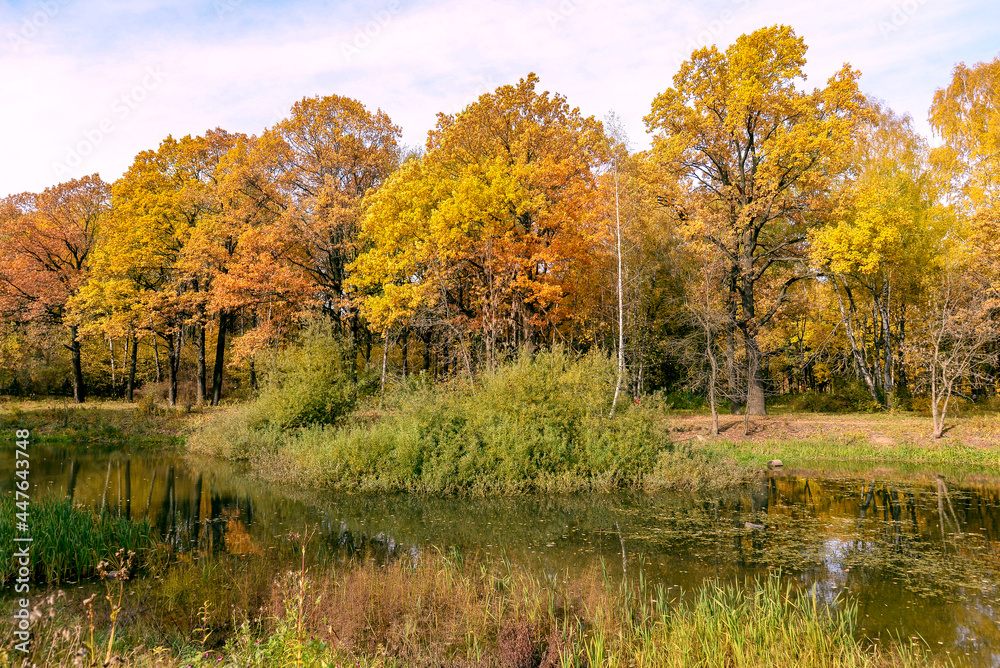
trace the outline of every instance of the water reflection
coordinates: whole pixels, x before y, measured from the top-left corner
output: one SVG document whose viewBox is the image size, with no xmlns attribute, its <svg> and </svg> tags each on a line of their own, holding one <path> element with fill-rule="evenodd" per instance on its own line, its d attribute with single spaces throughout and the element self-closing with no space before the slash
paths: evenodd
<svg viewBox="0 0 1000 668">
<path fill-rule="evenodd" d="M 417 558 L 428 547 L 506 556 L 536 565 L 550 575 L 591 568 L 602 559 L 609 572 L 636 575 L 641 567 L 649 580 L 663 585 L 674 598 L 710 577 L 741 578 L 781 570 L 803 587 L 813 587 L 832 604 L 846 593 L 858 604 L 861 631 L 870 636 L 919 636 L 954 658 L 974 657 L 975 665 L 1000 665 L 997 601 L 1000 561 L 996 540 L 1000 526 L 1000 489 L 959 487 L 939 477 L 928 482 L 897 481 L 870 474 L 832 477 L 788 471 L 764 477 L 728 493 L 701 497 L 684 494 L 577 495 L 494 499 L 428 499 L 410 496 L 373 497 L 313 492 L 263 484 L 222 463 L 181 458 L 95 454 L 67 448 L 34 451 L 32 483 L 108 513 L 148 518 L 176 551 L 255 556 L 284 543 L 287 533 L 316 525 L 322 553 L 334 558 L 361 553 L 384 559 L 395 557 Z M 3 488 L 12 490 L 13 456 L 2 456 Z"/>
</svg>

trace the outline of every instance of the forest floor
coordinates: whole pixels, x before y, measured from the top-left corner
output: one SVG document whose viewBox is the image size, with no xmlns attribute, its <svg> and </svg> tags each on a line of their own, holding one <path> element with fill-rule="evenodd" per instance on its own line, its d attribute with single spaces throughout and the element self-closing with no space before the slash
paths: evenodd
<svg viewBox="0 0 1000 668">
<path fill-rule="evenodd" d="M 1000 445 L 1000 414 L 984 414 L 947 418 L 945 435 L 940 439 L 933 439 L 931 418 L 915 413 L 850 413 L 844 414 L 791 412 L 779 412 L 769 416 L 750 416 L 748 434 L 744 431 L 744 416 L 726 414 L 720 415 L 720 438 L 735 443 L 761 443 L 817 439 L 862 441 L 874 446 L 940 446 L 959 445 L 976 448 L 995 448 Z M 678 442 L 708 439 L 711 422 L 710 413 L 678 413 L 669 418 L 671 437 Z"/>
<path fill-rule="evenodd" d="M 940 474 L 967 484 L 1000 485 L 1000 413 L 980 413 L 947 419 L 945 436 L 937 440 L 931 437 L 931 419 L 918 413 L 849 413 L 845 414 L 790 412 L 777 411 L 772 415 L 750 418 L 748 434 L 744 433 L 744 416 L 720 415 L 720 436 L 710 437 L 711 416 L 706 412 L 676 412 L 666 419 L 669 438 L 676 444 L 706 450 L 744 466 L 763 466 L 772 459 L 782 460 L 785 470 L 864 470 L 872 474 L 917 476 L 930 479 Z"/>
</svg>

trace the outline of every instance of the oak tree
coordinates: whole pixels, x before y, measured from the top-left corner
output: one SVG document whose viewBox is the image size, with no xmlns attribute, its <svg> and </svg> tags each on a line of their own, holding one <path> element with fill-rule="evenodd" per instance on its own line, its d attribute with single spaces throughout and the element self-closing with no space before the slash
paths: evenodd
<svg viewBox="0 0 1000 668">
<path fill-rule="evenodd" d="M 741 36 L 723 52 L 713 46 L 696 50 L 675 76 L 672 87 L 657 96 L 646 121 L 661 159 L 688 186 L 683 196 L 671 203 L 689 235 L 704 238 L 725 253 L 730 268 L 722 290 L 729 294 L 727 313 L 731 326 L 739 330 L 746 352 L 748 371 L 748 412 L 759 415 L 766 412 L 759 334 L 779 312 L 790 286 L 810 274 L 803 268 L 809 229 L 821 220 L 817 213 L 833 178 L 845 168 L 846 148 L 852 143 L 862 98 L 857 86 L 858 72 L 846 65 L 830 78 L 825 88 L 801 91 L 806 45 L 789 27 L 775 26 Z"/>
</svg>

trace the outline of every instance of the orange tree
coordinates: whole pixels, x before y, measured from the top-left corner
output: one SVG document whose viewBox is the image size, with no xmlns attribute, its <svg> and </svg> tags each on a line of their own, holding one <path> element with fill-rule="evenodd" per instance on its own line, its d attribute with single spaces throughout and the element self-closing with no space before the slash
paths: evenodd
<svg viewBox="0 0 1000 668">
<path fill-rule="evenodd" d="M 309 278 L 314 302 L 352 333 L 356 342 L 364 333 L 364 325 L 348 295 L 350 267 L 358 252 L 358 230 L 363 196 L 378 189 L 399 164 L 400 150 L 398 144 L 400 130 L 382 110 L 369 111 L 360 101 L 337 95 L 302 99 L 294 105 L 289 116 L 267 131 L 256 144 L 257 159 L 270 176 L 273 204 L 280 210 L 274 231 L 290 244 L 284 259 Z"/>
<path fill-rule="evenodd" d="M 56 335 L 71 352 L 74 399 L 82 403 L 85 397 L 81 360 L 80 329 L 69 308 L 70 302 L 87 279 L 87 266 L 99 226 L 108 209 L 110 198 L 110 187 L 95 174 L 52 187 L 39 194 L 25 193 L 0 200 L 0 312 L 5 320 L 28 326 L 48 328 L 62 333 Z"/>
<path fill-rule="evenodd" d="M 481 97 L 457 115 L 440 115 L 422 156 L 409 159 L 369 201 L 361 225 L 364 249 L 354 264 L 354 281 L 366 317 L 386 336 L 394 328 L 415 326 L 434 331 L 470 370 L 478 349 L 490 365 L 500 352 L 560 340 L 571 341 L 581 317 L 596 253 L 602 252 L 599 239 L 608 232 L 601 220 L 596 174 L 605 161 L 608 145 L 601 123 L 569 106 L 562 95 L 536 92 L 537 78 L 533 73 L 515 85 L 504 86 Z"/>
</svg>

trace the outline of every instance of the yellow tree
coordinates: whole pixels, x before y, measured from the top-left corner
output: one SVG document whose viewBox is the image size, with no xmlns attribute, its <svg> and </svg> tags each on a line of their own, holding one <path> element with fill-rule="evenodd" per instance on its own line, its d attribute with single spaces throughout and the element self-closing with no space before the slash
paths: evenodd
<svg viewBox="0 0 1000 668">
<path fill-rule="evenodd" d="M 268 130 L 255 147 L 261 161 L 267 165 L 272 175 L 275 202 L 281 211 L 279 222 L 282 237 L 295 242 L 285 258 L 311 277 L 319 304 L 336 318 L 346 324 L 357 338 L 361 324 L 348 297 L 349 267 L 357 255 L 359 221 L 363 197 L 380 186 L 399 165 L 400 153 L 398 142 L 400 130 L 382 110 L 369 111 L 360 101 L 337 95 L 302 99 L 293 106 L 289 117 Z"/>
<path fill-rule="evenodd" d="M 840 173 L 857 124 L 855 118 L 863 102 L 856 83 L 858 73 L 846 65 L 829 80 L 826 87 L 808 92 L 800 90 L 807 46 L 789 27 L 775 26 L 742 36 L 723 52 L 712 46 L 695 51 L 674 77 L 673 86 L 657 97 L 646 120 L 660 158 L 686 186 L 684 195 L 671 202 L 689 236 L 704 238 L 723 252 L 728 262 L 727 282 L 729 330 L 738 329 L 745 347 L 748 371 L 747 410 L 753 415 L 767 412 L 758 333 L 777 315 L 791 286 L 809 274 L 795 268 L 805 255 L 809 228 L 823 217 L 824 196 L 834 175 Z"/>
<path fill-rule="evenodd" d="M 205 328 L 213 269 L 205 253 L 196 248 L 185 252 L 192 236 L 204 243 L 204 228 L 219 211 L 215 192 L 217 164 L 236 139 L 222 130 L 214 130 L 202 137 L 166 138 L 157 150 L 141 152 L 125 175 L 114 184 L 111 213 L 94 256 L 91 281 L 81 293 L 78 308 L 93 315 L 91 327 L 127 331 L 132 339 L 134 361 L 137 331 L 145 329 L 166 341 L 168 356 L 168 401 L 173 405 L 177 398 L 177 381 L 185 328 L 193 330 L 197 352 L 197 400 L 203 401 L 206 393 Z"/>
<path fill-rule="evenodd" d="M 40 194 L 25 193 L 0 200 L 0 312 L 7 321 L 62 330 L 57 336 L 71 352 L 74 399 L 82 404 L 86 395 L 81 363 L 81 343 L 77 320 L 71 316 L 69 305 L 87 279 L 88 262 L 100 224 L 107 212 L 110 201 L 110 187 L 95 174 L 49 188 Z"/>
<path fill-rule="evenodd" d="M 927 267 L 945 229 L 936 207 L 936 193 L 927 171 L 927 146 L 912 128 L 909 117 L 898 117 L 890 110 L 872 104 L 872 122 L 866 126 L 857 143 L 851 176 L 838 191 L 834 222 L 814 232 L 812 251 L 814 259 L 829 280 L 841 313 L 855 370 L 866 386 L 874 401 L 889 403 L 896 386 L 895 370 L 905 340 L 906 308 L 917 298 L 922 270 Z M 870 329 L 871 341 L 864 341 L 864 327 L 859 327 L 859 308 L 860 299 L 865 299 L 875 320 Z"/>
<path fill-rule="evenodd" d="M 946 239 L 954 248 L 945 259 L 944 270 L 927 276 L 928 310 L 924 325 L 931 335 L 923 337 L 925 345 L 916 347 L 926 362 L 934 423 L 934 435 L 940 437 L 952 388 L 965 380 L 973 380 L 995 363 L 997 346 L 997 314 L 1000 308 L 1000 225 L 1000 58 L 970 67 L 962 63 L 955 66 L 949 86 L 936 91 L 930 111 L 931 128 L 943 139 L 943 145 L 932 152 L 932 163 L 950 190 L 950 199 L 957 217 L 956 226 Z M 992 381 L 996 382 L 994 366 Z"/>
<path fill-rule="evenodd" d="M 599 246 L 596 239 L 608 231 L 600 222 L 596 172 L 606 158 L 607 142 L 600 123 L 569 106 L 561 95 L 535 92 L 538 79 L 533 73 L 515 85 L 508 85 L 484 95 L 457 115 L 439 115 L 437 126 L 429 135 L 425 156 L 409 160 L 370 201 L 361 225 L 365 249 L 354 265 L 364 310 L 373 324 L 384 333 L 420 314 L 429 324 L 450 335 L 467 367 L 471 367 L 474 343 L 492 364 L 499 351 L 537 345 L 569 334 L 559 328 L 573 323 L 574 313 L 567 307 L 582 288 Z"/>
<path fill-rule="evenodd" d="M 992 274 L 995 288 L 1000 289 L 1000 235 L 996 234 L 1000 225 L 1000 114 L 1000 58 L 970 67 L 961 62 L 954 68 L 950 85 L 936 91 L 930 112 L 931 128 L 943 139 L 943 145 L 932 152 L 933 163 L 950 187 L 958 213 L 969 221 L 970 239 L 978 249 L 976 265 Z"/>
</svg>

